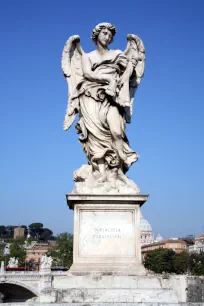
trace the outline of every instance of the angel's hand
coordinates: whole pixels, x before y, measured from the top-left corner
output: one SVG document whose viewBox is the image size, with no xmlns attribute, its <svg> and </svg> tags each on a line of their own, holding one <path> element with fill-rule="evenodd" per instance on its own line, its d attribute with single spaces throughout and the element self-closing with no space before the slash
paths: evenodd
<svg viewBox="0 0 204 306">
<path fill-rule="evenodd" d="M 109 84 L 111 82 L 111 78 L 106 75 L 98 73 L 96 75 L 96 80 L 104 84 Z"/>
<path fill-rule="evenodd" d="M 138 65 L 137 64 L 138 60 L 136 58 L 132 58 L 131 61 L 134 68 Z"/>
<path fill-rule="evenodd" d="M 106 78 L 101 78 L 102 83 L 106 84 L 110 84 L 111 80 L 112 79 Z"/>
</svg>

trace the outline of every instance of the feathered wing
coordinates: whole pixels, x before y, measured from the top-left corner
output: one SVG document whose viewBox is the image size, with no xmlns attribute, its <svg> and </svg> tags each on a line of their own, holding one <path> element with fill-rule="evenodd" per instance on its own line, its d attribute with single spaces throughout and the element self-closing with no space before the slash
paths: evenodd
<svg viewBox="0 0 204 306">
<path fill-rule="evenodd" d="M 61 62 L 62 66 L 62 70 L 68 84 L 68 102 L 65 116 L 64 121 L 63 129 L 68 130 L 74 121 L 76 117 L 76 115 L 79 110 L 79 100 L 77 96 L 77 86 L 83 78 L 83 74 L 81 60 L 82 55 L 83 51 L 80 45 L 80 38 L 77 34 L 69 38 L 66 43 L 63 50 L 62 55 L 62 60 Z"/>
<path fill-rule="evenodd" d="M 126 50 L 124 52 L 127 57 L 130 61 L 132 61 L 134 69 L 132 75 L 130 79 L 130 116 L 132 116 L 134 97 L 136 90 L 144 74 L 145 62 L 145 50 L 144 45 L 141 39 L 137 36 L 133 34 L 129 34 L 128 33 L 127 38 L 128 41 Z"/>
</svg>

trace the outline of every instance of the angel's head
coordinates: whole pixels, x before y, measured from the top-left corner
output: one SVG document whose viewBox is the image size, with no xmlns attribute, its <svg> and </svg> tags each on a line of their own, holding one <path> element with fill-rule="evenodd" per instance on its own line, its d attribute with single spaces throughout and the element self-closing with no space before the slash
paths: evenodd
<svg viewBox="0 0 204 306">
<path fill-rule="evenodd" d="M 92 31 L 92 40 L 96 45 L 99 39 L 102 44 L 102 45 L 106 46 L 110 44 L 113 40 L 113 38 L 116 32 L 116 27 L 113 25 L 109 23 L 104 23 L 106 22 L 96 25 L 95 27 Z"/>
</svg>

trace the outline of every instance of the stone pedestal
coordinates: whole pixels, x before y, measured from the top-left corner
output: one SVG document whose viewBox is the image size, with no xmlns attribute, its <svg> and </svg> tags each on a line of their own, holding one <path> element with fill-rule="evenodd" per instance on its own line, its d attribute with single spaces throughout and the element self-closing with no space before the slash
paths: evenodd
<svg viewBox="0 0 204 306">
<path fill-rule="evenodd" d="M 69 208 L 74 210 L 74 241 L 73 264 L 65 277 L 53 278 L 52 288 L 47 288 L 41 292 L 39 302 L 62 303 L 67 303 L 67 305 L 78 305 L 82 306 L 87 305 L 93 306 L 124 305 L 131 305 L 139 303 L 149 306 L 156 302 L 156 306 L 168 303 L 170 305 L 178 303 L 179 295 L 175 289 L 179 288 L 179 283 L 163 277 L 153 276 L 148 276 L 141 262 L 140 229 L 140 207 L 144 204 L 147 199 L 148 195 L 91 195 L 67 194 L 67 201 Z"/>
<path fill-rule="evenodd" d="M 131 275 L 145 275 L 145 270 L 141 262 L 140 227 L 140 207 L 144 204 L 147 199 L 148 195 L 85 195 L 67 194 L 67 202 L 70 209 L 74 209 L 74 240 L 73 263 L 70 269 L 71 273 L 101 272 L 110 273 L 115 273 L 125 275 L 131 271 Z"/>
</svg>

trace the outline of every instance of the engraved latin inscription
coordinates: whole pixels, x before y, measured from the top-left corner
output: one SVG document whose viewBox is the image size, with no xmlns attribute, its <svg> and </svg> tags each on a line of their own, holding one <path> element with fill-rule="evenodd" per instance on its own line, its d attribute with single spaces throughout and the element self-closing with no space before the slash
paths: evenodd
<svg viewBox="0 0 204 306">
<path fill-rule="evenodd" d="M 98 210 L 100 211 L 92 210 L 81 210 L 80 213 L 79 242 L 79 256 L 81 257 L 85 256 L 86 257 L 93 256 L 100 257 L 109 256 L 120 257 L 135 256 L 135 245 L 136 241 L 134 221 L 132 211 L 124 211 Z"/>
<path fill-rule="evenodd" d="M 121 239 L 121 229 L 119 228 L 112 228 L 108 227 L 110 228 L 94 228 L 95 235 L 94 233 L 93 238 L 94 239 Z"/>
</svg>

